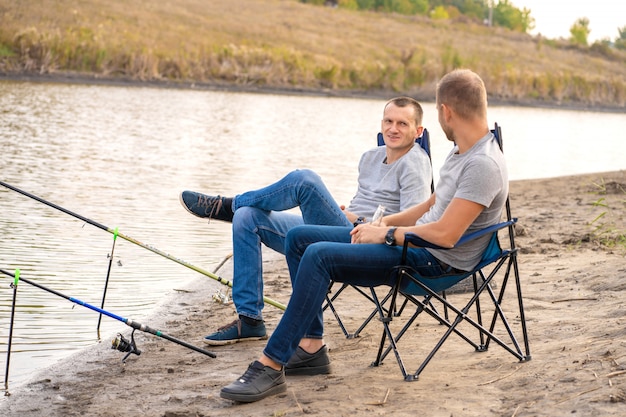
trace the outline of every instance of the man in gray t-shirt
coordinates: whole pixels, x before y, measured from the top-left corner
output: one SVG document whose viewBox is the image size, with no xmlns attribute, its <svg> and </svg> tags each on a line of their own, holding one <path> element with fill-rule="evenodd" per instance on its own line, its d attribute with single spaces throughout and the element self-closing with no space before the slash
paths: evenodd
<svg viewBox="0 0 626 417">
<path fill-rule="evenodd" d="M 487 96 L 484 84 L 478 75 L 468 70 L 454 70 L 443 77 L 437 86 L 436 99 L 439 122 L 447 138 L 456 144 L 444 163 L 436 189 L 429 199 L 407 210 L 384 217 L 380 225 L 362 224 L 352 228 L 303 225 L 291 230 L 286 239 L 285 251 L 293 288 L 289 305 L 262 352 L 243 375 L 220 391 L 220 397 L 249 403 L 287 390 L 285 374 L 311 375 L 330 372 L 331 362 L 323 338 L 324 328 L 322 306 L 329 283 L 333 281 L 363 286 L 378 286 L 392 283 L 395 275 L 389 273 L 402 259 L 405 232 L 412 232 L 424 239 L 441 247 L 455 248 L 446 253 L 445 262 L 442 253 L 411 246 L 406 252 L 406 264 L 423 276 L 439 276 L 455 269 L 469 269 L 474 266 L 480 253 L 486 248 L 487 242 L 480 241 L 467 250 L 453 247 L 466 232 L 498 223 L 508 193 L 506 164 L 493 136 L 489 131 L 487 119 Z"/>
<path fill-rule="evenodd" d="M 417 221 L 416 225 L 428 224 L 442 218 L 453 199 L 461 199 L 478 205 L 484 208 L 466 230 L 467 234 L 500 222 L 501 212 L 508 194 L 508 179 L 504 157 L 493 134 L 489 132 L 464 153 L 459 153 L 459 147 L 455 146 L 446 159 L 446 162 L 440 172 L 441 180 L 437 183 L 435 204 Z M 485 235 L 461 246 L 446 250 L 426 249 L 431 253 L 441 262 L 461 270 L 470 270 L 479 262 L 491 236 Z"/>
<path fill-rule="evenodd" d="M 246 340 L 255 340 L 268 338 L 261 314 L 263 307 L 262 244 L 284 255 L 284 239 L 288 231 L 297 225 L 308 224 L 339 226 L 348 226 L 370 221 L 379 205 L 385 206 L 387 213 L 399 212 L 427 199 L 431 193 L 432 171 L 429 156 L 414 140 L 423 133 L 422 120 L 423 112 L 419 103 L 411 98 L 399 97 L 389 101 L 385 104 L 381 128 L 385 145 L 365 152 L 360 160 L 357 190 L 347 209 L 337 204 L 319 176 L 311 170 L 295 170 L 277 182 L 266 187 L 227 198 L 186 191 L 181 194 L 181 202 L 188 211 L 199 217 L 233 222 L 233 285 L 232 296 L 239 318 L 204 338 L 209 345 L 221 345 Z M 297 207 L 301 210 L 301 215 L 285 211 Z"/>
</svg>

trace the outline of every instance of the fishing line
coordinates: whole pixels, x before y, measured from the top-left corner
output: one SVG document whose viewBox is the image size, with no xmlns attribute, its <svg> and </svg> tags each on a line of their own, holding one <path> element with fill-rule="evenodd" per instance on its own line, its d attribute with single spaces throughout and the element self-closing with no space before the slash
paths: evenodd
<svg viewBox="0 0 626 417">
<path fill-rule="evenodd" d="M 118 232 L 118 236 L 123 239 L 159 255 L 182 265 L 199 273 L 217 281 L 222 284 L 232 287 L 232 282 L 199 267 L 193 265 L 179 258 L 175 257 L 152 246 L 143 243 L 135 239 Z M 0 185 L 19 193 L 25 196 L 63 212 L 110 233 L 115 234 L 117 229 L 111 229 L 104 225 L 59 206 L 4 182 L 0 180 Z M 264 302 L 282 310 L 286 309 L 285 305 L 264 296 L 263 298 Z"/>
<path fill-rule="evenodd" d="M 124 318 L 108 311 L 97 307 L 75 298 L 71 297 L 52 289 L 46 287 L 40 284 L 24 278 L 18 275 L 20 273 L 13 274 L 0 268 L 0 272 L 17 280 L 16 276 L 18 276 L 20 281 L 26 282 L 28 284 L 77 304 L 124 323 L 133 329 L 133 335 L 135 330 L 139 330 L 143 332 L 149 333 L 213 358 L 216 358 L 215 354 L 168 335 L 159 330 L 157 330 L 128 318 Z M 132 344 L 135 349 L 127 350 L 123 350 L 119 348 L 128 349 L 124 342 L 128 343 L 119 333 L 118 336 L 112 343 L 112 348 L 125 352 L 134 353 L 138 355 L 141 353 L 136 347 L 133 336 Z"/>
</svg>

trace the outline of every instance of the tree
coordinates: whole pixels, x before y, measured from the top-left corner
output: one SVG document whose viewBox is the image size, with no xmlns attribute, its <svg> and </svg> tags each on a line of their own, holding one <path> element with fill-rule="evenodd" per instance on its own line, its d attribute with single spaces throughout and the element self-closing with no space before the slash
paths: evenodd
<svg viewBox="0 0 626 417">
<path fill-rule="evenodd" d="M 449 15 L 445 7 L 441 6 L 436 6 L 431 12 L 430 17 L 433 19 L 438 20 L 442 20 L 449 19 Z"/>
<path fill-rule="evenodd" d="M 589 25 L 589 19 L 585 17 L 576 20 L 576 22 L 571 26 L 570 31 L 571 36 L 570 39 L 571 42 L 577 45 L 588 46 L 588 37 L 590 32 Z"/>
<path fill-rule="evenodd" d="M 534 28 L 534 20 L 530 15 L 530 10 L 525 8 L 521 10 L 512 5 L 508 0 L 500 0 L 493 11 L 493 21 L 496 25 L 508 28 L 515 31 L 526 33 Z"/>
<path fill-rule="evenodd" d="M 622 26 L 624 27 L 618 28 L 619 35 L 620 35 L 615 41 L 615 47 L 619 49 L 626 50 L 626 26 Z"/>
</svg>

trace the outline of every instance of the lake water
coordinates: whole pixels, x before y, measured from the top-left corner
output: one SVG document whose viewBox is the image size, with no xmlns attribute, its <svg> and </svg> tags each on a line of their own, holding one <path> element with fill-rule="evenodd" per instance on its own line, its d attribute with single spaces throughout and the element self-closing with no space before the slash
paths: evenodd
<svg viewBox="0 0 626 417">
<path fill-rule="evenodd" d="M 188 214 L 178 203 L 179 192 L 186 189 L 229 195 L 266 185 L 296 168 L 310 168 L 321 174 L 338 202 L 347 204 L 354 193 L 359 155 L 375 144 L 384 102 L 379 100 L 256 94 L 148 88 L 42 84 L 0 81 L 0 180 L 149 245 L 210 271 L 231 251 L 230 228 L 226 223 L 204 221 Z M 0 268 L 12 272 L 19 267 L 22 277 L 91 304 L 100 306 L 113 240 L 111 234 L 0 185 Z M 624 169 L 626 114 L 618 114 L 515 107 L 490 107 L 490 120 L 503 126 L 504 147 L 512 180 L 548 177 Z M 22 282 L 18 290 L 10 367 L 10 388 L 30 378 L 34 372 L 73 352 L 98 342 L 96 313 Z M 167 295 L 202 275 L 122 239 L 117 239 L 104 309 L 141 322 Z M 4 274 L 0 278 L 0 371 L 4 377 L 12 296 L 11 279 Z M 450 146 L 438 126 L 434 103 L 423 103 L 425 114 L 424 125 L 430 129 L 435 177 Z M 102 340 L 129 327 L 105 316 L 100 327 Z M 221 285 L 206 277 L 207 285 Z"/>
</svg>

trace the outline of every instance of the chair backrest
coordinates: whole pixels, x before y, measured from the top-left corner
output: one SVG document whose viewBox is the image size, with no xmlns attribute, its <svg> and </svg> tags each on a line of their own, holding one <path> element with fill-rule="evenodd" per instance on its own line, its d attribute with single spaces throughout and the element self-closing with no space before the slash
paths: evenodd
<svg viewBox="0 0 626 417">
<path fill-rule="evenodd" d="M 432 170 L 432 160 L 430 144 L 430 138 L 428 130 L 424 128 L 421 136 L 417 137 L 415 141 L 427 154 L 431 163 L 431 172 Z M 380 131 L 377 135 L 377 142 L 378 146 L 385 146 L 383 134 Z M 431 193 L 434 192 L 434 177 L 431 183 Z"/>
</svg>

